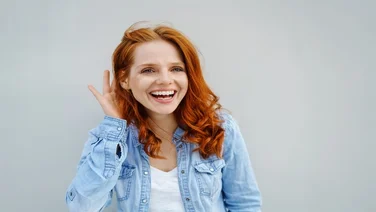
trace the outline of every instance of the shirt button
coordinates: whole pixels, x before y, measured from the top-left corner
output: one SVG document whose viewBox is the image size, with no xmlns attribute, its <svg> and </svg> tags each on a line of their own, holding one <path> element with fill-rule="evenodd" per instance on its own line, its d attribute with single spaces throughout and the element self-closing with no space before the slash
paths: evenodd
<svg viewBox="0 0 376 212">
<path fill-rule="evenodd" d="M 186 201 L 190 201 L 190 198 L 186 198 Z"/>
<path fill-rule="evenodd" d="M 117 130 L 119 131 L 123 128 L 120 127 L 118 127 Z"/>
<path fill-rule="evenodd" d="M 143 199 L 142 202 L 145 203 L 148 201 L 145 199 Z"/>
<path fill-rule="evenodd" d="M 182 144 L 181 143 L 178 147 L 178 148 L 182 148 Z"/>
<path fill-rule="evenodd" d="M 215 170 L 212 168 L 210 168 L 210 171 L 213 172 Z"/>
<path fill-rule="evenodd" d="M 146 175 L 148 175 L 148 172 L 146 171 L 143 173 Z"/>
<path fill-rule="evenodd" d="M 180 172 L 183 174 L 186 172 L 183 170 Z"/>
</svg>

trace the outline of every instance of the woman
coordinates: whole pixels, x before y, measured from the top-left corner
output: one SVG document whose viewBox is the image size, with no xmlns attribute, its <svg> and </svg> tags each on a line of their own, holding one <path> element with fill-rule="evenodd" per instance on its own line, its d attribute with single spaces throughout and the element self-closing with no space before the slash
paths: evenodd
<svg viewBox="0 0 376 212">
<path fill-rule="evenodd" d="M 125 32 L 121 42 L 113 53 L 113 70 L 114 78 L 110 86 L 110 72 L 105 70 L 103 80 L 103 94 L 99 93 L 93 86 L 89 85 L 89 89 L 99 102 L 105 114 L 104 120 L 95 128 L 91 130 L 80 160 L 76 174 L 66 194 L 66 201 L 70 211 L 101 211 L 111 203 L 114 190 L 118 201 L 118 211 L 177 211 L 219 212 L 226 211 L 260 211 L 261 199 L 259 191 L 245 144 L 238 126 L 232 116 L 222 111 L 217 97 L 209 88 L 204 80 L 197 52 L 191 42 L 182 34 L 172 27 L 160 26 L 135 29 L 131 27 Z"/>
</svg>

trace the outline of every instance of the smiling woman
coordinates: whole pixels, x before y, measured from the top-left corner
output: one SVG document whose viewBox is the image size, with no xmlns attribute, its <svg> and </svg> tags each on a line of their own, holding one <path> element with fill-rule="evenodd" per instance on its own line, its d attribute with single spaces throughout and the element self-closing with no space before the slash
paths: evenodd
<svg viewBox="0 0 376 212">
<path fill-rule="evenodd" d="M 76 174 L 67 191 L 66 201 L 70 211 L 101 211 L 111 203 L 112 193 L 116 193 L 119 211 L 149 211 L 153 212 L 166 211 L 213 211 L 217 212 L 232 211 L 261 211 L 261 198 L 243 137 L 236 122 L 231 115 L 223 111 L 217 97 L 210 89 L 204 80 L 197 52 L 191 42 L 180 32 L 168 26 L 159 25 L 152 27 L 145 27 L 136 29 L 132 26 L 126 30 L 120 43 L 113 53 L 113 68 L 114 80 L 110 83 L 110 73 L 106 70 L 103 77 L 103 93 L 98 92 L 93 86 L 89 85 L 89 89 L 97 99 L 105 114 L 104 120 L 95 128 L 91 130 L 83 151 Z"/>
<path fill-rule="evenodd" d="M 123 84 L 122 88 L 131 90 L 134 98 L 145 107 L 148 112 L 148 115 L 153 117 L 159 114 L 169 115 L 173 113 L 187 92 L 188 84 L 188 80 L 187 75 L 182 57 L 177 48 L 169 42 L 162 40 L 155 40 L 140 44 L 133 53 L 134 57 L 133 65 L 130 69 L 127 78 Z"/>
</svg>

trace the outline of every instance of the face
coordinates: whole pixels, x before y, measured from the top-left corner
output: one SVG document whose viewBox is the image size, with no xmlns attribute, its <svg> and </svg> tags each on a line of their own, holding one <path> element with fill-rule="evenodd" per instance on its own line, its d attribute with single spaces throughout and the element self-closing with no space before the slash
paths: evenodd
<svg viewBox="0 0 376 212">
<path fill-rule="evenodd" d="M 158 40 L 141 44 L 135 49 L 134 56 L 134 62 L 131 68 L 129 76 L 126 84 L 132 92 L 135 99 L 145 107 L 150 115 L 168 115 L 174 112 L 186 94 L 188 86 L 188 80 L 184 64 L 181 56 L 175 46 L 165 41 Z"/>
</svg>

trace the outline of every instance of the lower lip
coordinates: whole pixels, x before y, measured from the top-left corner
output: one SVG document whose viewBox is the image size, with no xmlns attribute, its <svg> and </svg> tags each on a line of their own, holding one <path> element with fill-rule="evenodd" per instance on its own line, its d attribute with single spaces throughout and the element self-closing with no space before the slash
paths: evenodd
<svg viewBox="0 0 376 212">
<path fill-rule="evenodd" d="M 153 99 L 157 102 L 159 103 L 166 104 L 171 103 L 174 99 L 177 94 L 178 93 L 175 93 L 172 98 L 164 99 L 159 99 L 155 97 L 150 94 L 152 98 Z"/>
</svg>

